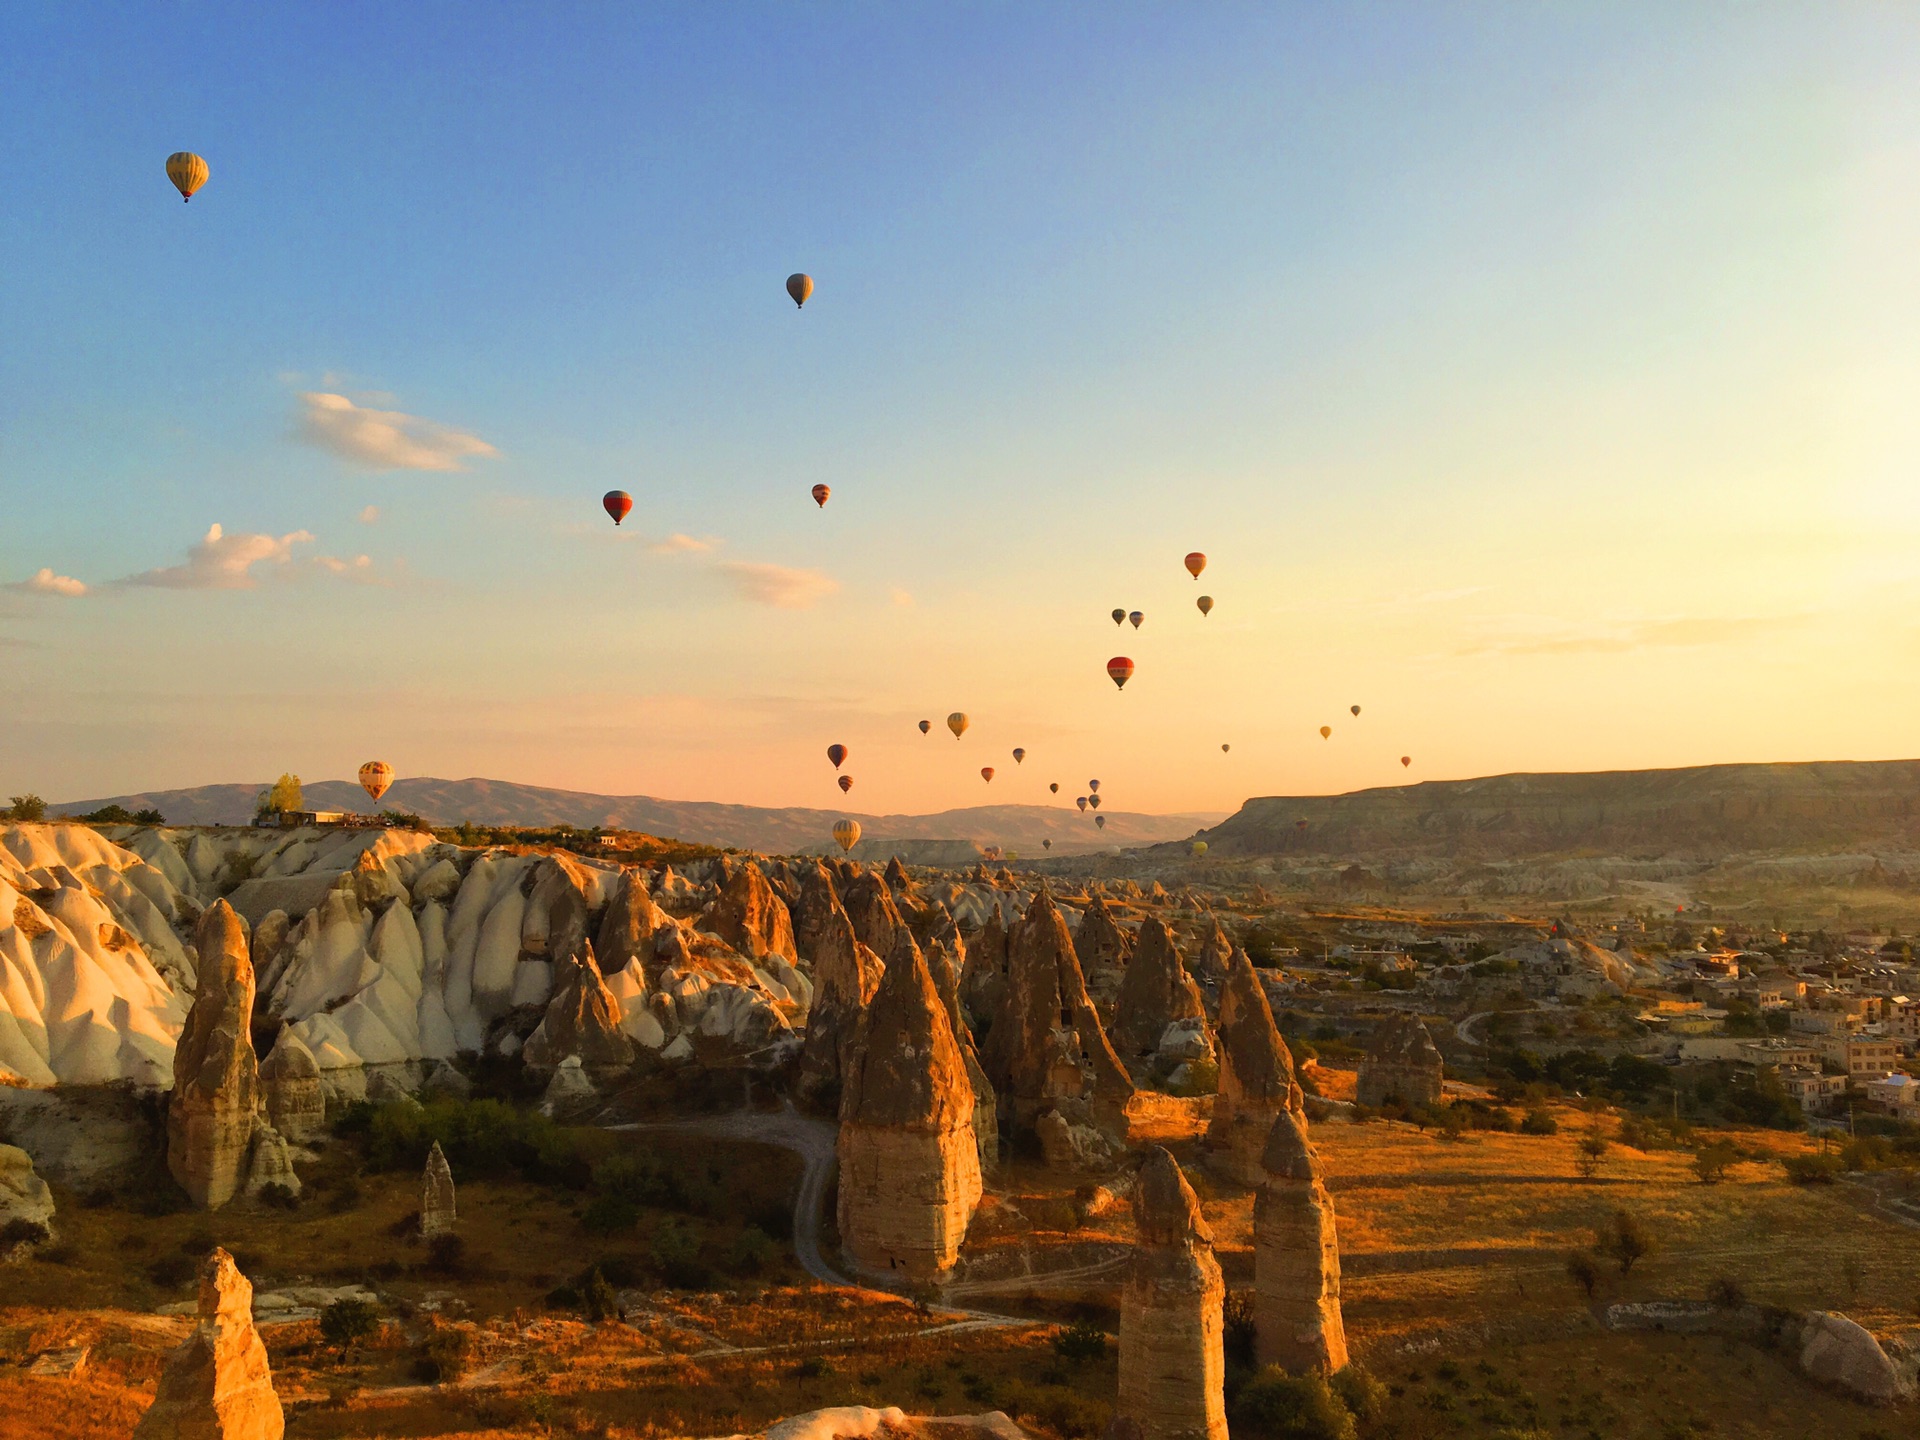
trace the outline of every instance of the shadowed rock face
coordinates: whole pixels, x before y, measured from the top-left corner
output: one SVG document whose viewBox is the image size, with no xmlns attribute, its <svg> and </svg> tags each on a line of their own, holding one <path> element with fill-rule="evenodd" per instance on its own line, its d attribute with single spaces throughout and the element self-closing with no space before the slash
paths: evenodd
<svg viewBox="0 0 1920 1440">
<path fill-rule="evenodd" d="M 816 962 L 818 948 L 836 913 L 844 915 L 833 873 L 824 863 L 816 860 L 798 873 L 798 897 L 790 913 L 800 957 L 811 964 Z"/>
<path fill-rule="evenodd" d="M 1224 1281 L 1212 1249 L 1212 1236 L 1200 1213 L 1197 1199 L 1169 1151 L 1154 1146 L 1135 1180 L 1134 1217 L 1139 1238 L 1121 1298 L 1119 1381 L 1115 1418 L 1136 1424 L 1142 1440 L 1225 1440 L 1223 1325 Z"/>
<path fill-rule="evenodd" d="M 1009 960 L 1007 931 L 997 910 L 989 914 L 982 927 L 967 946 L 960 977 L 960 996 L 963 1009 L 975 1022 L 990 1021 L 997 1017 L 1004 1000 Z"/>
<path fill-rule="evenodd" d="M 282 1440 L 285 1416 L 273 1388 L 267 1353 L 251 1319 L 252 1287 L 224 1249 L 214 1249 L 202 1269 L 196 1328 L 168 1359 L 161 1375 L 155 1400 L 135 1429 L 134 1440 Z"/>
<path fill-rule="evenodd" d="M 1244 950 L 1235 955 L 1223 986 L 1217 1025 L 1220 1072 L 1219 1091 L 1208 1133 L 1210 1163 L 1237 1182 L 1255 1187 L 1265 1179 L 1260 1159 L 1276 1117 L 1284 1110 L 1302 1110 L 1303 1104 L 1290 1053 L 1275 1024 L 1265 992 Z"/>
<path fill-rule="evenodd" d="M 1115 1047 L 1124 1057 L 1136 1058 L 1154 1055 L 1167 1026 L 1175 1020 L 1204 1019 L 1205 1009 L 1199 988 L 1186 971 L 1167 926 L 1155 917 L 1143 922 L 1136 947 L 1121 986 L 1112 1037 Z"/>
<path fill-rule="evenodd" d="M 246 932 L 238 917 L 223 899 L 208 907 L 195 930 L 199 984 L 174 1056 L 174 1084 L 168 1107 L 168 1167 L 198 1207 L 217 1208 L 228 1202 L 243 1186 L 255 1112 L 259 1107 L 258 1064 L 249 1036 L 254 997 L 254 976 Z"/>
<path fill-rule="evenodd" d="M 597 956 L 605 975 L 618 974 L 637 962 L 642 964 L 653 955 L 657 934 L 673 926 L 672 919 L 656 905 L 648 891 L 644 872 L 628 870 L 602 916 L 596 948 Z"/>
<path fill-rule="evenodd" d="M 1211 984 L 1223 980 L 1231 969 L 1234 946 L 1217 918 L 1210 915 L 1208 927 L 1204 933 L 1194 966 L 1196 974 Z"/>
<path fill-rule="evenodd" d="M 1074 941 L 1076 955 L 1084 972 L 1090 973 L 1097 967 L 1119 968 L 1126 965 L 1133 946 L 1131 938 L 1116 923 L 1104 900 L 1096 898 L 1087 908 Z"/>
<path fill-rule="evenodd" d="M 861 1020 L 857 1042 L 849 1054 L 842 1096 L 838 1147 L 840 1161 L 839 1226 L 848 1255 L 862 1268 L 915 1280 L 938 1278 L 951 1269 L 981 1193 L 980 1166 L 972 1121 L 974 1098 L 963 1053 L 925 961 L 911 936 L 902 928 L 879 987 Z"/>
<path fill-rule="evenodd" d="M 907 932 L 908 928 L 900 916 L 891 892 L 881 877 L 870 871 L 864 871 L 844 889 L 844 906 L 857 938 L 877 955 L 891 956 L 897 936 Z"/>
<path fill-rule="evenodd" d="M 1356 1099 L 1360 1104 L 1376 1108 L 1392 1102 L 1415 1106 L 1438 1104 L 1443 1095 L 1444 1061 L 1421 1020 L 1408 1014 L 1385 1021 L 1376 1031 L 1360 1063 L 1356 1079 Z"/>
<path fill-rule="evenodd" d="M 1255 1201 L 1255 1250 L 1257 1353 L 1261 1364 L 1277 1364 L 1293 1372 L 1315 1370 L 1330 1374 L 1344 1367 L 1348 1359 L 1339 1295 L 1340 1269 L 1333 1203 L 1322 1182 L 1317 1159 L 1308 1140 L 1304 1116 L 1284 1109 L 1275 1120 L 1261 1163 L 1266 1176 Z"/>
<path fill-rule="evenodd" d="M 581 940 L 579 953 L 556 956 L 553 971 L 554 991 L 541 1022 L 526 1042 L 522 1052 L 526 1064 L 539 1067 L 553 1066 L 570 1057 L 578 1057 L 585 1066 L 620 1066 L 633 1061 L 634 1045 L 621 1028 L 621 1010 L 598 969 L 591 943 Z"/>
<path fill-rule="evenodd" d="M 956 931 L 949 925 L 948 932 L 936 937 L 926 951 L 927 964 L 937 990 L 947 1011 L 956 1039 L 961 1048 L 974 1094 L 973 1126 L 983 1174 L 996 1166 L 998 1158 L 997 1098 L 979 1059 L 974 1040 L 959 1003 L 956 952 L 964 965 L 966 950 Z"/>
<path fill-rule="evenodd" d="M 800 1087 L 802 1094 L 816 1102 L 836 1095 L 845 1071 L 847 1051 L 856 1038 L 861 1017 L 881 982 L 884 966 L 878 955 L 856 939 L 852 925 L 830 886 L 813 902 L 821 906 L 812 956 L 814 995 L 808 1014 L 801 1064 Z"/>
<path fill-rule="evenodd" d="M 721 937 L 742 954 L 757 962 L 775 954 L 793 963 L 799 956 L 789 912 L 756 864 L 746 862 L 735 867 L 721 895 L 702 914 L 697 925 Z"/>
<path fill-rule="evenodd" d="M 258 1074 L 268 1116 L 274 1128 L 289 1141 L 299 1145 L 322 1134 L 326 1127 L 326 1106 L 322 1079 L 316 1058 L 290 1026 L 281 1031 L 266 1059 L 260 1063 Z"/>
</svg>

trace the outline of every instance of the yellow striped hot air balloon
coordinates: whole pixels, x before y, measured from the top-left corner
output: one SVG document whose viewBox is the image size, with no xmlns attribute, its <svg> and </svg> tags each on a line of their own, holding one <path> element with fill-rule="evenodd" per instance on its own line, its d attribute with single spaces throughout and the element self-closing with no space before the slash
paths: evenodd
<svg viewBox="0 0 1920 1440">
<path fill-rule="evenodd" d="M 183 196 L 183 201 L 188 201 L 208 180 L 210 172 L 207 162 L 198 154 L 182 151 L 169 155 L 165 167 L 167 176 Z"/>
<path fill-rule="evenodd" d="M 953 712 L 947 718 L 947 725 L 957 740 L 963 733 L 970 725 L 969 717 L 963 712 Z"/>
<path fill-rule="evenodd" d="M 860 838 L 861 828 L 858 823 L 849 819 L 841 819 L 832 826 L 832 834 L 835 841 L 842 847 L 843 851 L 850 851 Z"/>
<path fill-rule="evenodd" d="M 359 782 L 374 802 L 378 803 L 389 788 L 394 778 L 394 772 L 391 766 L 383 761 L 375 760 L 363 764 L 358 771 Z"/>
</svg>

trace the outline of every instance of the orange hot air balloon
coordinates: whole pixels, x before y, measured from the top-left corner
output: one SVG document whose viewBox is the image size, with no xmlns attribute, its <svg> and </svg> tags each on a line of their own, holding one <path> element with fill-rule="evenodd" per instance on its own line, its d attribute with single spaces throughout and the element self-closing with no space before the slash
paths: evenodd
<svg viewBox="0 0 1920 1440">
<path fill-rule="evenodd" d="M 830 487 L 822 483 L 811 486 L 811 494 L 818 506 L 823 508 L 831 493 Z"/>
<path fill-rule="evenodd" d="M 787 292 L 794 301 L 797 308 L 803 307 L 813 292 L 814 282 L 808 274 L 796 273 L 789 276 L 786 282 Z"/>
<path fill-rule="evenodd" d="M 1400 763 L 1405 767 L 1410 767 L 1411 763 L 1411 756 L 1403 755 L 1400 759 Z"/>
<path fill-rule="evenodd" d="M 947 724 L 957 741 L 970 724 L 969 718 L 964 712 L 953 712 L 947 719 Z"/>
<path fill-rule="evenodd" d="M 1091 792 L 1097 792 L 1100 787 L 1100 781 L 1096 779 L 1088 781 L 1088 787 Z"/>
<path fill-rule="evenodd" d="M 631 511 L 633 504 L 631 495 L 625 491 L 615 490 L 606 493 L 603 497 L 603 507 L 618 527 Z"/>
<path fill-rule="evenodd" d="M 980 772 L 984 782 L 990 782 L 994 776 L 995 772 L 994 767 L 982 767 Z"/>
<path fill-rule="evenodd" d="M 844 793 L 850 791 L 853 785 L 853 780 L 851 776 L 843 775 L 837 778 L 839 786 Z"/>
<path fill-rule="evenodd" d="M 1100 807 L 1103 798 L 1098 795 L 1093 795 L 1088 798 L 1089 806 L 1096 810 Z"/>
<path fill-rule="evenodd" d="M 1222 752 L 1227 754 L 1230 750 L 1230 743 L 1222 743 L 1221 748 Z"/>
<path fill-rule="evenodd" d="M 207 162 L 197 154 L 185 151 L 172 153 L 166 161 L 165 168 L 168 178 L 183 196 L 183 202 L 190 201 L 194 193 L 206 183 L 210 173 Z"/>
<path fill-rule="evenodd" d="M 1329 738 L 1331 734 L 1331 727 L 1324 725 L 1318 730 L 1323 740 Z"/>
<path fill-rule="evenodd" d="M 363 764 L 358 771 L 358 779 L 363 788 L 373 801 L 378 802 L 391 785 L 394 774 L 392 767 L 385 762 L 375 760 Z"/>
<path fill-rule="evenodd" d="M 1023 763 L 1025 752 L 1024 748 L 1016 747 L 1011 753 L 1017 764 Z"/>
<path fill-rule="evenodd" d="M 1357 704 L 1350 706 L 1350 713 L 1357 718 L 1361 712 L 1362 707 Z"/>
<path fill-rule="evenodd" d="M 1059 786 L 1058 782 L 1052 782 L 1049 787 L 1051 793 L 1058 794 Z"/>
<path fill-rule="evenodd" d="M 1096 815 L 1095 821 L 1096 827 L 1104 830 L 1107 816 L 1102 815 Z"/>
<path fill-rule="evenodd" d="M 1076 803 L 1081 811 L 1085 812 L 1088 806 L 1088 796 L 1076 797 Z"/>
<path fill-rule="evenodd" d="M 835 841 L 841 845 L 843 851 L 849 851 L 860 840 L 861 828 L 858 823 L 850 819 L 843 819 L 836 822 L 830 829 Z"/>
<path fill-rule="evenodd" d="M 923 735 L 929 733 L 931 728 L 931 721 L 924 719 L 918 722 L 918 727 Z"/>
<path fill-rule="evenodd" d="M 1138 629 L 1144 621 L 1144 613 L 1139 611 L 1133 611 L 1128 617 L 1134 628 Z"/>
<path fill-rule="evenodd" d="M 845 745 L 836 743 L 827 747 L 827 756 L 835 768 L 839 768 L 847 757 L 849 752 Z"/>
<path fill-rule="evenodd" d="M 1202 595 L 1196 599 L 1196 606 L 1204 616 L 1209 615 L 1215 603 L 1211 595 Z"/>
<path fill-rule="evenodd" d="M 1207 565 L 1207 556 L 1201 552 L 1192 552 L 1187 554 L 1184 561 L 1185 567 L 1196 581 Z"/>
<path fill-rule="evenodd" d="M 1118 688 L 1123 689 L 1126 682 L 1134 674 L 1135 664 L 1129 657 L 1117 656 L 1109 660 L 1105 669 Z"/>
<path fill-rule="evenodd" d="M 1117 608 L 1111 612 L 1111 617 L 1116 626 L 1122 625 L 1127 616 L 1127 612 L 1123 609 Z"/>
</svg>

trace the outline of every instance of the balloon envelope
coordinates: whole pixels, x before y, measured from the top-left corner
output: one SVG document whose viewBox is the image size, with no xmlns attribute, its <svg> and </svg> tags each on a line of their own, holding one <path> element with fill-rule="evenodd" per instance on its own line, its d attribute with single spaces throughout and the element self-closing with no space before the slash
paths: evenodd
<svg viewBox="0 0 1920 1440">
<path fill-rule="evenodd" d="M 192 152 L 176 152 L 168 157 L 165 167 L 168 178 L 182 195 L 184 201 L 189 201 L 194 193 L 206 183 L 210 173 L 207 163 L 203 158 Z"/>
<path fill-rule="evenodd" d="M 1322 738 L 1325 739 L 1329 738 L 1331 733 L 1331 727 L 1322 725 L 1319 731 Z"/>
<path fill-rule="evenodd" d="M 1023 763 L 1025 752 L 1024 748 L 1016 747 L 1011 753 L 1017 764 Z"/>
<path fill-rule="evenodd" d="M 835 768 L 839 768 L 847 757 L 849 752 L 845 745 L 836 743 L 827 747 L 827 756 Z"/>
<path fill-rule="evenodd" d="M 786 289 L 798 308 L 803 306 L 813 293 L 814 283 L 809 275 L 802 273 L 796 273 L 789 276 L 786 282 Z"/>
<path fill-rule="evenodd" d="M 1086 811 L 1088 804 L 1088 796 L 1076 797 L 1076 803 L 1082 812 Z"/>
<path fill-rule="evenodd" d="M 923 734 L 929 733 L 931 728 L 931 721 L 924 719 L 918 722 L 918 727 Z"/>
<path fill-rule="evenodd" d="M 603 498 L 603 507 L 614 522 L 618 526 L 631 511 L 633 503 L 632 498 L 628 492 L 617 490 L 606 492 Z"/>
<path fill-rule="evenodd" d="M 1362 707 L 1356 704 L 1349 707 L 1351 714 L 1356 718 L 1361 712 Z"/>
<path fill-rule="evenodd" d="M 1203 857 L 1208 851 L 1209 847 L 1207 842 L 1203 841 L 1194 841 L 1191 847 L 1192 854 L 1196 857 Z"/>
<path fill-rule="evenodd" d="M 1057 794 L 1059 789 L 1058 782 L 1052 782 L 1049 787 L 1051 793 Z"/>
<path fill-rule="evenodd" d="M 1230 743 L 1222 743 L 1221 748 L 1222 752 L 1226 753 L 1230 751 Z"/>
<path fill-rule="evenodd" d="M 375 760 L 363 764 L 358 771 L 358 779 L 363 788 L 374 801 L 378 802 L 391 785 L 394 773 L 392 767 L 385 762 Z"/>
<path fill-rule="evenodd" d="M 1117 626 L 1123 623 L 1126 619 L 1127 613 L 1124 609 L 1117 608 L 1111 612 L 1111 617 Z"/>
<path fill-rule="evenodd" d="M 969 717 L 964 712 L 953 712 L 947 719 L 947 725 L 957 740 L 962 734 L 970 725 Z"/>
<path fill-rule="evenodd" d="M 1196 580 L 1205 568 L 1207 564 L 1207 556 L 1201 552 L 1191 552 L 1185 556 L 1184 566 Z"/>
<path fill-rule="evenodd" d="M 1411 761 L 1411 756 L 1403 755 L 1400 759 L 1400 763 L 1405 767 L 1410 767 Z"/>
<path fill-rule="evenodd" d="M 1088 802 L 1091 807 L 1097 810 L 1100 806 L 1103 798 L 1095 794 L 1088 797 Z"/>
<path fill-rule="evenodd" d="M 994 767 L 982 767 L 980 772 L 984 781 L 990 782 L 994 776 L 995 772 Z"/>
<path fill-rule="evenodd" d="M 1129 619 L 1134 628 L 1138 629 L 1143 622 L 1144 618 L 1144 613 L 1139 611 L 1130 612 Z"/>
<path fill-rule="evenodd" d="M 1050 838 L 1043 838 L 1042 844 L 1044 849 L 1050 850 L 1052 842 Z"/>
<path fill-rule="evenodd" d="M 843 850 L 850 850 L 860 837 L 861 829 L 858 823 L 848 819 L 842 819 L 832 826 L 832 835 L 836 842 L 840 844 Z"/>
<path fill-rule="evenodd" d="M 818 506 L 823 507 L 829 498 L 831 493 L 830 487 L 822 483 L 814 485 L 811 489 L 811 494 Z"/>
<path fill-rule="evenodd" d="M 1129 657 L 1115 656 L 1107 662 L 1107 672 L 1118 688 L 1122 688 L 1134 672 L 1135 664 Z"/>
<path fill-rule="evenodd" d="M 1103 815 L 1096 815 L 1095 820 L 1097 828 L 1104 829 L 1107 817 Z"/>
<path fill-rule="evenodd" d="M 1088 782 L 1088 787 L 1090 792 L 1097 792 L 1100 787 L 1100 781 L 1097 779 L 1093 779 Z"/>
<path fill-rule="evenodd" d="M 1196 599 L 1196 606 L 1204 616 L 1208 615 L 1214 607 L 1214 599 L 1209 595 L 1202 595 Z"/>
<path fill-rule="evenodd" d="M 853 785 L 853 779 L 849 776 L 843 775 L 838 778 L 838 783 L 843 792 L 849 792 Z"/>
</svg>

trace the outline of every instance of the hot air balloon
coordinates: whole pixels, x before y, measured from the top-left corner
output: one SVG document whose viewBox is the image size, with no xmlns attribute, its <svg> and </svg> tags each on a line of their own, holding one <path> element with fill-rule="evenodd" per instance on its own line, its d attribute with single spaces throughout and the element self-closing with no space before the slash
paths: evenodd
<svg viewBox="0 0 1920 1440">
<path fill-rule="evenodd" d="M 1098 792 L 1101 782 L 1097 779 L 1093 779 L 1088 782 L 1088 787 L 1090 792 Z"/>
<path fill-rule="evenodd" d="M 1204 616 L 1209 615 L 1214 605 L 1213 597 L 1209 595 L 1202 595 L 1196 599 L 1196 606 Z"/>
<path fill-rule="evenodd" d="M 1025 752 L 1024 748 L 1016 747 L 1011 753 L 1017 764 L 1023 763 Z"/>
<path fill-rule="evenodd" d="M 1323 725 L 1320 729 L 1319 732 L 1323 740 L 1329 738 L 1331 734 L 1331 727 Z"/>
<path fill-rule="evenodd" d="M 1129 619 L 1134 628 L 1138 629 L 1144 621 L 1144 613 L 1139 611 L 1134 611 L 1129 614 Z"/>
<path fill-rule="evenodd" d="M 1095 822 L 1097 828 L 1104 829 L 1107 817 L 1103 815 L 1096 815 Z"/>
<path fill-rule="evenodd" d="M 843 775 L 837 778 L 839 786 L 844 793 L 850 791 L 853 785 L 853 779 L 849 776 Z"/>
<path fill-rule="evenodd" d="M 983 857 L 989 861 L 999 861 L 1002 857 L 1002 847 L 995 845 L 983 846 Z"/>
<path fill-rule="evenodd" d="M 1187 554 L 1184 561 L 1185 567 L 1196 581 L 1207 565 L 1207 556 L 1201 552 L 1192 552 Z"/>
<path fill-rule="evenodd" d="M 1403 755 L 1400 759 L 1400 763 L 1405 767 L 1410 767 L 1411 761 L 1411 756 Z"/>
<path fill-rule="evenodd" d="M 1118 688 L 1122 688 L 1134 672 L 1135 664 L 1129 657 L 1117 656 L 1110 659 L 1106 666 L 1107 672 Z"/>
<path fill-rule="evenodd" d="M 1117 608 L 1111 612 L 1111 617 L 1117 626 L 1121 625 L 1126 619 L 1127 612 L 1123 609 Z"/>
<path fill-rule="evenodd" d="M 1059 786 L 1058 782 L 1051 782 L 1049 788 L 1051 793 L 1058 794 Z"/>
<path fill-rule="evenodd" d="M 827 747 L 827 756 L 835 768 L 839 768 L 847 757 L 849 752 L 845 745 L 836 743 Z"/>
<path fill-rule="evenodd" d="M 1357 704 L 1350 706 L 1350 712 L 1356 719 L 1361 712 L 1362 707 Z"/>
<path fill-rule="evenodd" d="M 176 152 L 168 157 L 165 167 L 168 178 L 187 202 L 206 183 L 210 173 L 207 162 L 197 154 L 190 152 Z"/>
<path fill-rule="evenodd" d="M 1197 840 L 1191 844 L 1191 853 L 1197 858 L 1204 857 L 1208 851 L 1209 847 L 1207 841 Z"/>
<path fill-rule="evenodd" d="M 633 504 L 631 495 L 624 491 L 614 490 L 606 493 L 603 497 L 603 507 L 614 522 L 617 527 L 631 511 Z"/>
<path fill-rule="evenodd" d="M 982 767 L 980 772 L 983 780 L 990 783 L 995 773 L 994 767 Z"/>
<path fill-rule="evenodd" d="M 1088 796 L 1076 797 L 1076 803 L 1081 811 L 1085 812 L 1088 806 Z"/>
<path fill-rule="evenodd" d="M 823 483 L 811 486 L 811 494 L 818 506 L 823 508 L 831 493 L 830 487 Z"/>
<path fill-rule="evenodd" d="M 947 724 L 957 741 L 970 724 L 969 718 L 964 712 L 953 712 L 947 718 Z"/>
<path fill-rule="evenodd" d="M 1043 849 L 1050 850 L 1051 848 L 1052 842 L 1050 838 L 1042 838 Z"/>
<path fill-rule="evenodd" d="M 858 823 L 848 819 L 841 819 L 832 826 L 832 834 L 835 841 L 841 845 L 843 851 L 850 851 L 860 838 L 861 828 Z"/>
<path fill-rule="evenodd" d="M 358 771 L 358 780 L 366 792 L 376 804 L 391 786 L 394 773 L 392 767 L 384 761 L 375 760 L 363 764 Z"/>
<path fill-rule="evenodd" d="M 924 719 L 918 722 L 918 727 L 923 735 L 930 732 L 931 726 L 931 721 Z"/>
<path fill-rule="evenodd" d="M 1097 811 L 1100 806 L 1103 798 L 1098 795 L 1092 795 L 1088 797 L 1088 805 Z"/>
<path fill-rule="evenodd" d="M 1230 750 L 1230 743 L 1222 743 L 1221 747 L 1220 747 L 1223 753 L 1228 753 Z"/>
<path fill-rule="evenodd" d="M 798 308 L 803 306 L 813 293 L 814 283 L 809 275 L 802 273 L 796 273 L 789 276 L 786 282 L 786 289 Z"/>
</svg>

